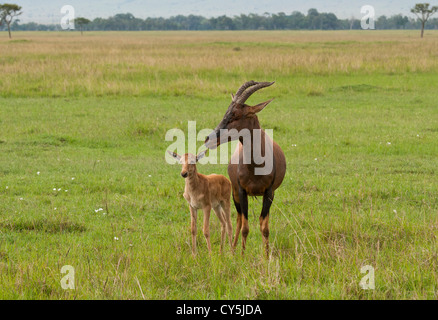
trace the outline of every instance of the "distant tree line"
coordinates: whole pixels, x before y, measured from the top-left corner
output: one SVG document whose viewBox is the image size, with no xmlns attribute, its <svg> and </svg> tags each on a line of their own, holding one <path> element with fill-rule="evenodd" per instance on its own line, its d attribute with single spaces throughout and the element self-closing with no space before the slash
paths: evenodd
<svg viewBox="0 0 438 320">
<path fill-rule="evenodd" d="M 282 12 L 275 14 L 266 13 L 262 15 L 256 14 L 243 14 L 233 17 L 223 16 L 208 18 L 202 16 L 192 15 L 185 16 L 179 15 L 168 18 L 148 18 L 144 19 L 136 18 L 132 13 L 118 14 L 108 18 L 96 18 L 84 26 L 84 30 L 107 31 L 127 31 L 150 30 L 338 30 L 361 29 L 360 19 L 353 17 L 349 19 L 338 19 L 334 13 L 320 13 L 315 9 L 309 9 L 306 15 L 297 11 L 287 14 Z M 382 15 L 375 20 L 375 25 L 376 29 L 421 29 L 422 25 L 420 20 L 405 16 L 400 14 L 389 17 Z M 52 25 L 38 24 L 33 22 L 21 24 L 17 19 L 12 26 L 14 30 L 29 31 L 50 31 L 61 30 L 60 25 Z M 426 29 L 438 29 L 438 18 L 429 19 Z"/>
</svg>

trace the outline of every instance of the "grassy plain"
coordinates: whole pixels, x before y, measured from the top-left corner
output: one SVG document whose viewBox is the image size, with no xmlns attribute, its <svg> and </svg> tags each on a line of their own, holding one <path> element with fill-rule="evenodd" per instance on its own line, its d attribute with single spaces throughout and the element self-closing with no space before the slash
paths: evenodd
<svg viewBox="0 0 438 320">
<path fill-rule="evenodd" d="M 0 299 L 436 299 L 438 296 L 438 181 L 437 177 L 438 157 L 438 31 L 427 31 L 421 40 L 417 31 L 317 31 L 259 32 L 87 32 L 81 37 L 79 33 L 13 32 L 13 40 L 0 38 L 0 248 Z M 199 254 L 195 260 L 191 257 L 188 207 L 182 196 L 184 185 L 179 166 L 168 165 L 163 158 L 169 143 L 164 138 L 168 129 L 179 128 L 187 132 L 187 121 L 196 121 L 198 130 L 217 126 L 230 101 L 230 96 L 244 81 L 276 81 L 275 85 L 256 94 L 248 101 L 254 104 L 275 96 L 275 100 L 258 116 L 263 127 L 274 129 L 274 139 L 284 148 L 289 169 L 271 210 L 271 257 L 264 259 L 258 221 L 262 199 L 250 199 L 250 230 L 246 255 L 219 254 L 220 226 L 212 215 L 212 256 L 208 255 L 201 229 L 198 236 Z M 62 290 L 60 283 L 64 264 L 75 267 L 75 290 Z M 359 285 L 365 264 L 375 268 L 375 290 L 363 290 Z M 226 165 L 206 165 L 198 168 L 201 173 L 226 173 Z"/>
</svg>

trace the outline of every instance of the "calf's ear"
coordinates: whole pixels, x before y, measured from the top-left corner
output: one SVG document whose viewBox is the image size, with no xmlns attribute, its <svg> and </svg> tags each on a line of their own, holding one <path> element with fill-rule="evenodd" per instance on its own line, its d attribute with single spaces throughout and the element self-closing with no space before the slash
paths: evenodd
<svg viewBox="0 0 438 320">
<path fill-rule="evenodd" d="M 174 152 L 167 151 L 170 155 L 179 161 L 181 158 L 181 156 Z"/>
<path fill-rule="evenodd" d="M 206 154 L 208 150 L 209 149 L 205 150 L 199 153 L 196 157 L 196 162 L 197 162 L 206 155 Z"/>
</svg>

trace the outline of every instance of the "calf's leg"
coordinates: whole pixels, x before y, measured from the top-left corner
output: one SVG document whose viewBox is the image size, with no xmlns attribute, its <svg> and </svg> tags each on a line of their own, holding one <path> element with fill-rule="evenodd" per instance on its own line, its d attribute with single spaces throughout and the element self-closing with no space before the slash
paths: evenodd
<svg viewBox="0 0 438 320">
<path fill-rule="evenodd" d="M 212 206 L 205 206 L 203 209 L 204 215 L 203 232 L 207 243 L 207 247 L 210 254 L 211 252 L 210 233 L 209 226 L 211 207 Z"/>
<path fill-rule="evenodd" d="M 196 245 L 197 226 L 197 209 L 195 209 L 191 206 L 189 206 L 190 210 L 191 218 L 191 228 L 192 246 L 192 253 L 194 257 L 196 255 L 197 247 L 196 249 L 197 243 Z"/>
<path fill-rule="evenodd" d="M 230 200 L 228 199 L 221 204 L 222 210 L 222 211 L 226 225 L 226 229 L 230 246 L 232 246 L 232 231 L 231 212 L 231 207 Z"/>
<path fill-rule="evenodd" d="M 223 250 L 223 246 L 225 238 L 226 228 L 226 224 L 224 215 L 220 205 L 217 206 L 213 208 L 220 222 L 221 226 L 221 235 L 220 252 L 224 251 Z"/>
</svg>

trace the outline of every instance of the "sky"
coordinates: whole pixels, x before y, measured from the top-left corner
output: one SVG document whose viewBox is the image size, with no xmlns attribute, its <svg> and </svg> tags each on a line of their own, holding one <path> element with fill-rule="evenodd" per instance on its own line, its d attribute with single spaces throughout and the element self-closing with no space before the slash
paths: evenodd
<svg viewBox="0 0 438 320">
<path fill-rule="evenodd" d="M 97 17 L 107 18 L 118 13 L 131 13 L 136 17 L 143 19 L 147 17 L 168 17 L 180 14 L 185 15 L 193 14 L 208 17 L 216 17 L 222 15 L 233 16 L 243 14 L 255 13 L 259 14 L 284 12 L 288 14 L 294 11 L 305 13 L 311 8 L 315 8 L 320 12 L 331 12 L 341 19 L 354 17 L 359 19 L 366 14 L 360 12 L 363 5 L 370 5 L 374 7 L 376 17 L 383 15 L 389 16 L 400 13 L 411 17 L 415 16 L 409 12 L 418 0 L 384 0 L 380 1 L 372 0 L 308 0 L 304 1 L 290 0 L 260 0 L 256 1 L 240 0 L 189 0 L 183 1 L 169 0 L 152 1 L 148 0 L 28 0 L 9 0 L 21 6 L 23 13 L 19 18 L 22 23 L 31 22 L 46 24 L 55 24 L 60 23 L 63 16 L 60 9 L 65 5 L 73 6 L 76 16 L 82 16 L 91 20 Z"/>
</svg>

